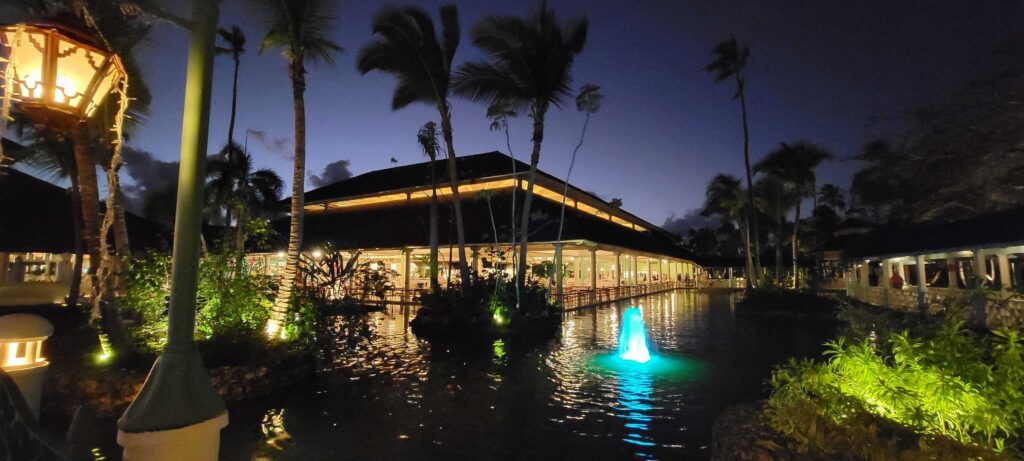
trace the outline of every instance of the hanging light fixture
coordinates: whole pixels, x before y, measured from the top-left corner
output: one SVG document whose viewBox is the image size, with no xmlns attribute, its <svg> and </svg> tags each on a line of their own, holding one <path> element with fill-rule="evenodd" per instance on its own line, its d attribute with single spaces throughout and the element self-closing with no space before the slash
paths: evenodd
<svg viewBox="0 0 1024 461">
<path fill-rule="evenodd" d="M 0 27 L 0 51 L 5 79 L 5 91 L 27 111 L 38 110 L 67 114 L 75 121 L 90 118 L 107 95 L 116 90 L 126 74 L 119 57 L 115 54 L 94 43 L 86 34 L 63 25 L 43 23 L 39 24 L 14 24 Z"/>
</svg>

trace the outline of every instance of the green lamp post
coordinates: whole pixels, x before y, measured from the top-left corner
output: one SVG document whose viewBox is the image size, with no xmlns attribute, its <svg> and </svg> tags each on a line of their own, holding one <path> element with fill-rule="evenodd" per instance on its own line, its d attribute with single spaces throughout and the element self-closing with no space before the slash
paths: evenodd
<svg viewBox="0 0 1024 461">
<path fill-rule="evenodd" d="M 190 41 L 183 116 L 181 151 L 172 260 L 171 293 L 168 317 L 168 337 L 163 353 L 156 361 L 140 392 L 118 421 L 118 443 L 124 446 L 124 460 L 216 460 L 218 455 L 220 430 L 228 423 L 227 412 L 223 401 L 212 387 L 209 375 L 194 343 L 197 279 L 200 250 L 200 235 L 205 153 L 207 144 L 215 34 L 219 15 L 219 0 L 192 0 L 192 19 L 186 23 L 190 31 Z"/>
</svg>

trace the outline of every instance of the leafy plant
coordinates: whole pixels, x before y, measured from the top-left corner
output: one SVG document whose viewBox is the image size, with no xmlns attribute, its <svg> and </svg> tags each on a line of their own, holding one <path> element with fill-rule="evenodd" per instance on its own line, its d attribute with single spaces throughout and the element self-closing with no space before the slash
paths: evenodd
<svg viewBox="0 0 1024 461">
<path fill-rule="evenodd" d="M 799 450 L 836 456 L 853 454 L 860 459 L 892 459 L 912 453 L 911 459 L 931 459 L 928 454 L 945 453 L 941 459 L 1002 459 L 997 453 L 1021 450 L 1021 433 L 1024 429 L 1024 366 L 1020 333 L 1016 331 L 999 331 L 990 336 L 978 334 L 964 328 L 962 322 L 946 322 L 918 335 L 905 331 L 893 334 L 879 346 L 871 338 L 850 342 L 843 337 L 829 344 L 824 361 L 794 360 L 774 372 L 771 380 L 773 391 L 766 407 L 766 415 L 772 427 L 795 442 Z"/>
</svg>

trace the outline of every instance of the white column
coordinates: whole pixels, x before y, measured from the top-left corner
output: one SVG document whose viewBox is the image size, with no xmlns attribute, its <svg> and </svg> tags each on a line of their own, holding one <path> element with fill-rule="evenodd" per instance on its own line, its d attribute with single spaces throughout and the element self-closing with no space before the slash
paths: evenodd
<svg viewBox="0 0 1024 461">
<path fill-rule="evenodd" d="M 653 275 L 651 262 L 651 258 L 649 256 L 647 259 L 647 284 L 651 284 L 653 281 Z"/>
<path fill-rule="evenodd" d="M 590 289 L 597 289 L 597 263 L 596 250 L 591 248 L 590 253 Z"/>
<path fill-rule="evenodd" d="M 870 268 L 870 262 L 865 262 L 859 267 L 860 281 L 860 285 L 864 287 L 870 286 L 869 278 Z"/>
<path fill-rule="evenodd" d="M 616 287 L 621 286 L 621 274 L 622 270 L 621 261 L 621 253 L 617 252 L 615 254 L 615 264 L 614 271 Z"/>
<path fill-rule="evenodd" d="M 1012 277 L 1008 255 L 1006 254 L 998 254 L 997 258 L 999 277 L 1002 290 L 1007 291 L 1012 288 Z M 1 258 L 0 262 L 2 262 Z"/>
<path fill-rule="evenodd" d="M 974 261 L 975 269 L 974 274 L 976 286 L 978 286 L 977 284 L 988 282 L 987 276 L 987 262 L 984 254 L 980 249 L 975 251 L 974 252 Z"/>
</svg>

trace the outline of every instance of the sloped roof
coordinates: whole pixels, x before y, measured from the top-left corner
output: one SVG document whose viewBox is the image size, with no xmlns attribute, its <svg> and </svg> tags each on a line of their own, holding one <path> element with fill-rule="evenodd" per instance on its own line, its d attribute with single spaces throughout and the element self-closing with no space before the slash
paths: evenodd
<svg viewBox="0 0 1024 461">
<path fill-rule="evenodd" d="M 867 233 L 839 235 L 822 246 L 822 251 L 840 251 L 844 259 L 894 255 L 922 254 L 983 248 L 999 245 L 1007 246 L 1024 244 L 1024 206 L 951 222 L 938 222 L 910 225 L 889 224 Z"/>
<path fill-rule="evenodd" d="M 74 251 L 74 229 L 70 195 L 66 189 L 12 168 L 0 169 L 0 251 L 11 252 L 34 252 L 67 253 Z M 167 238 L 156 224 L 134 214 L 126 213 L 126 224 L 132 249 L 160 249 L 168 247 Z"/>
<path fill-rule="evenodd" d="M 338 249 L 398 248 L 405 246 L 429 246 L 429 201 L 417 201 L 395 206 L 306 213 L 304 223 L 303 247 L 312 250 L 330 241 Z M 649 232 L 639 232 L 567 207 L 562 240 L 584 240 L 669 256 L 692 259 L 668 234 L 657 228 Z M 486 244 L 495 242 L 491 219 L 492 212 L 502 240 L 507 240 L 511 211 L 511 191 L 493 193 L 490 212 L 484 200 L 466 196 L 462 202 L 467 244 Z M 557 239 L 560 205 L 537 197 L 532 206 L 534 213 L 543 214 L 545 218 L 532 222 L 530 242 L 551 242 Z M 442 246 L 456 243 L 454 217 L 449 203 L 441 202 L 439 209 L 439 239 Z M 287 239 L 289 218 L 281 218 L 273 223 L 282 241 Z M 524 195 L 520 191 L 520 204 Z"/>
</svg>

